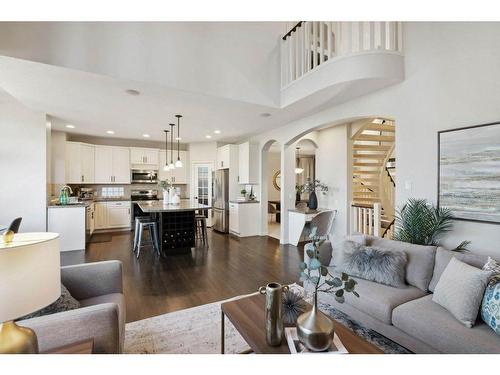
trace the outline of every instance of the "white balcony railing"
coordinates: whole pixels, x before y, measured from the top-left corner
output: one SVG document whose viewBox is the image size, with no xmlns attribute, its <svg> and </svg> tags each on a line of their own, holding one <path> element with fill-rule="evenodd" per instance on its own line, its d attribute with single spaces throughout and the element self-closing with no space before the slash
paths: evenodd
<svg viewBox="0 0 500 375">
<path fill-rule="evenodd" d="M 375 51 L 402 52 L 402 27 L 400 22 L 341 22 L 319 21 L 304 21 L 292 24 L 281 40 L 281 87 L 283 88 L 326 62 L 335 58 L 360 53 Z"/>
<path fill-rule="evenodd" d="M 381 207 L 380 203 L 374 203 L 373 208 L 369 207 L 365 207 L 353 204 L 351 206 L 351 221 L 350 234 L 354 234 L 361 233 L 361 234 L 377 236 L 377 237 L 381 236 Z"/>
</svg>

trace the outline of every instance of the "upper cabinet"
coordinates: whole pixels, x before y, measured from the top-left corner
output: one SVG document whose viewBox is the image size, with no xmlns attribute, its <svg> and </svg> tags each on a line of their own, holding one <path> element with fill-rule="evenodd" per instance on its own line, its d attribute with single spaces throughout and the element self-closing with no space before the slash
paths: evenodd
<svg viewBox="0 0 500 375">
<path fill-rule="evenodd" d="M 66 178 L 66 183 L 79 184 L 94 183 L 94 172 L 95 166 L 94 162 L 95 146 L 77 142 L 66 142 L 65 172 Z"/>
<path fill-rule="evenodd" d="M 132 165 L 141 166 L 147 166 L 154 169 L 158 169 L 159 161 L 159 149 L 141 148 L 130 148 L 130 161 Z"/>
<path fill-rule="evenodd" d="M 227 169 L 231 166 L 236 167 L 235 163 L 237 163 L 238 147 L 237 145 L 228 144 L 217 149 L 217 169 Z"/>
<path fill-rule="evenodd" d="M 241 184 L 258 184 L 259 179 L 258 172 L 258 145 L 248 142 L 246 142 L 239 145 L 239 175 L 238 182 Z"/>
<path fill-rule="evenodd" d="M 129 148 L 122 147 L 102 146 L 95 146 L 95 183 L 99 183 L 104 184 L 113 183 L 130 184 L 130 153 Z"/>
<path fill-rule="evenodd" d="M 177 167 L 172 170 L 168 171 L 164 171 L 163 168 L 166 163 L 166 154 L 163 149 L 159 154 L 160 158 L 159 163 L 159 180 L 163 180 L 168 179 L 174 184 L 188 184 L 188 164 L 189 166 L 188 157 L 188 153 L 185 151 L 180 151 L 179 154 L 180 159 L 183 165 L 182 167 Z M 177 153 L 178 152 L 174 151 L 174 164 L 177 159 Z M 170 150 L 169 152 L 169 162 L 170 160 Z"/>
</svg>

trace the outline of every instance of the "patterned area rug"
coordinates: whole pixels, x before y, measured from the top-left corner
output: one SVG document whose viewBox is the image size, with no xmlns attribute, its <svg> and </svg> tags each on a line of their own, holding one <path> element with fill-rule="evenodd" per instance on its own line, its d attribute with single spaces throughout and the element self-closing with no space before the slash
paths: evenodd
<svg viewBox="0 0 500 375">
<path fill-rule="evenodd" d="M 220 354 L 220 331 L 221 317 L 220 306 L 224 301 L 217 302 L 162 315 L 126 324 L 125 333 L 125 353 L 134 354 Z M 360 325 L 338 310 L 328 305 L 319 303 L 320 309 L 342 324 L 351 329 L 358 335 L 378 347 L 387 354 L 405 354 L 410 352 L 406 349 L 374 331 Z M 239 353 L 248 350 L 248 346 L 227 318 L 225 319 L 225 353 Z M 295 284 L 290 287 L 297 292 L 304 293 L 303 288 Z M 245 296 L 239 296 L 232 299 L 237 299 Z"/>
</svg>

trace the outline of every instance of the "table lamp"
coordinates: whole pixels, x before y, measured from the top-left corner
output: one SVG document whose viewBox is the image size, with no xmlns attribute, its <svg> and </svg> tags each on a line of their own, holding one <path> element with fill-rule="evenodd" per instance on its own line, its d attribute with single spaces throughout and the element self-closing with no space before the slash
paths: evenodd
<svg viewBox="0 0 500 375">
<path fill-rule="evenodd" d="M 38 342 L 35 332 L 29 328 L 17 326 L 14 320 L 36 311 L 54 302 L 61 295 L 59 235 L 55 233 L 20 233 L 14 235 L 12 242 L 6 243 L 0 239 L 0 322 L 4 322 L 0 327 L 0 353 L 38 353 Z"/>
</svg>

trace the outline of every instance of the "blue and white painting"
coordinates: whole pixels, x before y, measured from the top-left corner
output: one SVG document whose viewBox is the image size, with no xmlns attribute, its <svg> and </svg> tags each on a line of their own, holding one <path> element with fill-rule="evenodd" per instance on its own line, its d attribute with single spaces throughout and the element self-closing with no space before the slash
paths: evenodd
<svg viewBox="0 0 500 375">
<path fill-rule="evenodd" d="M 500 124 L 490 125 L 440 133 L 439 206 L 451 209 L 455 217 L 459 219 L 500 223 Z"/>
</svg>

